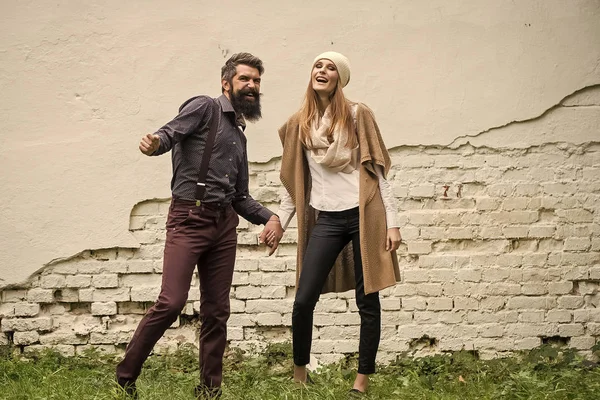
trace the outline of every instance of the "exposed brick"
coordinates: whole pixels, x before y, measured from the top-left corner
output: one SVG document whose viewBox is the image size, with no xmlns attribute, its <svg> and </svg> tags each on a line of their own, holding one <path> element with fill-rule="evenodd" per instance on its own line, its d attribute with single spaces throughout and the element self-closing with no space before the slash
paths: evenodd
<svg viewBox="0 0 600 400">
<path fill-rule="evenodd" d="M 254 319 L 257 325 L 262 326 L 278 326 L 282 324 L 282 315 L 278 313 L 260 313 L 262 314 L 257 314 Z"/>
<path fill-rule="evenodd" d="M 538 323 L 544 322 L 545 318 L 545 311 L 541 310 L 539 311 L 524 311 L 519 314 L 519 322 L 523 322 Z"/>
<path fill-rule="evenodd" d="M 6 317 L 11 317 L 15 315 L 15 303 L 0 303 L 0 319 Z"/>
<path fill-rule="evenodd" d="M 401 308 L 401 299 L 397 298 L 383 298 L 380 300 L 381 308 L 384 311 L 399 311 Z"/>
<path fill-rule="evenodd" d="M 88 339 L 87 335 L 79 335 L 74 331 L 70 329 L 66 330 L 59 330 L 45 334 L 41 335 L 39 339 L 42 345 L 50 345 L 54 346 L 61 345 L 73 345 L 86 344 L 88 343 Z"/>
<path fill-rule="evenodd" d="M 411 197 L 422 198 L 429 198 L 434 196 L 435 194 L 435 186 L 433 185 L 421 185 L 417 186 L 411 186 L 409 189 L 409 193 L 407 194 Z"/>
<path fill-rule="evenodd" d="M 479 327 L 479 332 L 480 336 L 485 338 L 496 337 L 502 337 L 504 334 L 504 325 L 496 324 L 484 324 Z"/>
<path fill-rule="evenodd" d="M 414 242 L 410 241 L 412 242 L 408 242 L 408 252 L 411 254 L 427 254 L 431 253 L 431 249 L 432 243 L 427 241 L 418 242 Z"/>
<path fill-rule="evenodd" d="M 479 269 L 461 269 L 456 272 L 456 276 L 458 280 L 469 282 L 480 282 L 482 278 L 482 271 Z"/>
<path fill-rule="evenodd" d="M 114 274 L 103 274 L 101 275 L 96 275 L 92 277 L 92 286 L 99 288 L 115 288 L 119 286 L 118 275 Z"/>
<path fill-rule="evenodd" d="M 597 154 L 599 146 L 546 145 L 525 151 L 483 148 L 465 145 L 455 149 L 440 147 L 400 147 L 391 151 L 394 167 L 388 177 L 398 200 L 399 215 L 404 241 L 398 252 L 402 282 L 380 292 L 382 311 L 382 338 L 378 360 L 393 360 L 399 352 L 408 351 L 408 342 L 426 334 L 439 340 L 436 351 L 478 349 L 482 358 L 538 347 L 543 336 L 569 336 L 571 347 L 587 352 L 600 334 L 600 240 Z M 165 235 L 164 225 L 170 201 L 152 200 L 135 205 L 131 222 L 135 237 L 143 245 L 138 249 L 87 250 L 75 258 L 47 267 L 21 287 L 0 291 L 0 344 L 8 344 L 9 335 L 26 352 L 54 346 L 68 354 L 78 354 L 86 347 L 106 348 L 110 353 L 127 344 L 143 314 L 156 299 L 160 288 Z M 231 300 L 232 313 L 228 326 L 231 345 L 249 349 L 254 345 L 261 349 L 268 342 L 289 339 L 292 307 L 295 295 L 297 224 L 295 217 L 274 257 L 265 257 L 264 248 L 255 241 L 262 228 L 242 220 L 238 228 L 239 242 Z M 321 362 L 357 352 L 360 320 L 353 292 L 323 294 L 314 313 L 316 353 Z M 251 192 L 273 205 L 282 191 L 278 176 L 280 159 L 251 166 Z M 196 327 L 176 321 L 157 345 L 157 354 L 184 341 L 195 342 Z M 195 273 L 183 314 L 195 318 L 199 311 L 199 282 Z M 442 197 L 446 181 L 450 186 L 447 199 Z M 457 197 L 457 182 L 462 182 L 462 198 Z"/>
<path fill-rule="evenodd" d="M 117 304 L 114 302 L 96 302 L 91 304 L 91 311 L 92 315 L 100 316 L 103 315 L 113 315 L 117 314 Z"/>
<path fill-rule="evenodd" d="M 15 303 L 14 306 L 14 315 L 18 317 L 31 317 L 37 315 L 40 311 L 40 305 L 36 303 Z"/>
<path fill-rule="evenodd" d="M 142 287 L 160 287 L 162 282 L 162 276 L 158 274 L 154 274 L 144 273 L 145 274 L 138 273 L 133 274 L 129 274 L 121 276 L 120 281 L 120 286 L 135 288 Z"/>
<path fill-rule="evenodd" d="M 575 223 L 588 223 L 593 222 L 593 214 L 587 210 L 577 209 L 571 210 L 557 210 L 556 212 L 558 216 L 566 220 L 566 222 Z"/>
<path fill-rule="evenodd" d="M 64 275 L 43 275 L 45 276 L 41 276 L 40 281 L 41 287 L 46 289 L 59 288 L 65 287 L 66 283 L 66 279 Z"/>
<path fill-rule="evenodd" d="M 473 229 L 470 227 L 451 227 L 447 229 L 446 236 L 449 239 L 472 239 L 474 235 L 473 233 Z"/>
<path fill-rule="evenodd" d="M 533 349 L 540 346 L 542 341 L 540 337 L 532 337 L 528 338 L 524 338 L 515 340 L 515 349 L 518 350 L 528 350 Z"/>
<path fill-rule="evenodd" d="M 560 295 L 569 294 L 573 289 L 573 282 L 569 281 L 565 282 L 552 282 L 548 283 L 548 292 L 549 294 Z"/>
<path fill-rule="evenodd" d="M 424 296 L 429 296 L 433 297 L 442 295 L 443 289 L 443 288 L 441 284 L 437 283 L 425 283 L 427 284 L 423 284 L 417 285 L 417 294 Z"/>
<path fill-rule="evenodd" d="M 403 281 L 409 283 L 427 282 L 429 279 L 429 272 L 426 270 L 416 269 L 414 270 L 404 270 L 402 271 Z"/>
<path fill-rule="evenodd" d="M 584 302 L 583 296 L 562 296 L 557 299 L 558 306 L 561 308 L 568 309 L 575 309 L 579 308 L 583 306 Z"/>
<path fill-rule="evenodd" d="M 256 300 L 247 300 L 245 303 L 245 312 L 249 314 L 256 314 L 262 312 L 274 312 L 282 314 L 291 310 L 293 305 L 293 299 L 278 300 L 276 301 L 270 300 L 258 299 Z M 239 303 L 244 304 L 244 302 L 239 300 L 235 300 Z"/>
<path fill-rule="evenodd" d="M 284 286 L 264 286 L 260 288 L 260 294 L 261 298 L 268 299 L 284 299 L 287 294 L 287 288 Z"/>
<path fill-rule="evenodd" d="M 436 297 L 427 299 L 427 309 L 430 310 L 440 311 L 443 310 L 452 310 L 453 306 L 453 302 L 452 298 L 445 298 L 441 297 L 435 298 Z"/>
<path fill-rule="evenodd" d="M 347 300 L 343 299 L 321 299 L 317 304 L 315 311 L 318 312 L 346 312 L 348 308 Z"/>
<path fill-rule="evenodd" d="M 507 303 L 507 308 L 512 309 L 543 309 L 541 310 L 551 309 L 556 303 L 553 298 L 545 297 L 516 296 L 509 299 Z"/>
<path fill-rule="evenodd" d="M 527 295 L 542 295 L 548 293 L 547 283 L 523 283 L 522 286 L 522 294 Z"/>
<path fill-rule="evenodd" d="M 24 332 L 15 332 L 13 337 L 13 341 L 15 345 L 30 345 L 38 342 L 39 340 L 39 333 L 36 331 L 28 331 Z"/>
<path fill-rule="evenodd" d="M 465 213 L 461 212 L 458 212 L 450 210 L 448 211 L 442 210 L 438 212 L 437 224 L 446 226 L 457 225 L 463 225 L 462 215 Z M 457 235 L 459 232 L 463 235 L 465 235 L 465 231 L 464 231 L 459 228 Z"/>
<path fill-rule="evenodd" d="M 509 211 L 514 210 L 523 210 L 527 208 L 529 203 L 530 199 L 525 197 L 511 197 L 513 198 L 508 198 L 503 201 L 502 205 L 502 209 Z"/>
<path fill-rule="evenodd" d="M 89 275 L 70 275 L 66 277 L 65 287 L 76 288 L 85 288 L 90 286 L 92 277 Z"/>
<path fill-rule="evenodd" d="M 558 331 L 559 335 L 565 337 L 582 336 L 584 333 L 585 329 L 583 324 L 562 324 L 558 326 Z"/>
<path fill-rule="evenodd" d="M 591 242 L 589 238 L 567 238 L 564 243 L 564 250 L 567 251 L 584 251 L 588 250 L 591 246 Z"/>
<path fill-rule="evenodd" d="M 425 212 L 427 211 L 420 212 L 414 211 L 416 212 L 411 212 L 409 216 L 409 220 L 412 225 L 419 226 L 436 225 L 436 214 L 431 212 Z"/>
<path fill-rule="evenodd" d="M 411 323 L 413 320 L 413 312 L 400 312 L 396 311 L 392 312 L 384 311 L 382 313 L 382 325 L 385 326 L 389 325 L 396 326 L 407 323 Z"/>
<path fill-rule="evenodd" d="M 587 335 L 598 336 L 600 335 L 600 323 L 588 323 L 586 326 Z"/>
<path fill-rule="evenodd" d="M 235 288 L 235 297 L 238 299 L 257 299 L 261 297 L 261 291 L 260 287 L 250 286 L 240 286 Z"/>
<path fill-rule="evenodd" d="M 427 305 L 426 299 L 422 297 L 410 297 L 406 298 L 402 298 L 402 308 L 405 310 L 422 310 L 426 309 Z"/>
<path fill-rule="evenodd" d="M 154 260 L 143 260 L 135 259 L 133 260 L 127 260 L 126 267 L 127 273 L 133 274 L 137 274 L 150 273 L 154 272 L 156 264 Z"/>
<path fill-rule="evenodd" d="M 152 302 L 156 301 L 160 292 L 160 286 L 143 286 L 141 287 L 132 287 L 130 291 L 130 297 L 131 301 L 138 302 Z M 112 300 L 115 301 L 123 301 L 121 300 Z"/>
<path fill-rule="evenodd" d="M 32 303 L 50 303 L 54 302 L 54 291 L 50 289 L 35 288 L 28 290 L 27 295 L 27 300 Z"/>
<path fill-rule="evenodd" d="M 569 347 L 581 350 L 586 350 L 590 349 L 594 346 L 596 342 L 596 338 L 595 337 L 587 336 L 580 336 L 578 337 L 571 337 L 570 341 L 569 342 Z"/>
<path fill-rule="evenodd" d="M 500 200 L 497 198 L 480 198 L 476 199 L 476 206 L 477 210 L 482 211 L 493 211 L 499 208 L 500 204 Z"/>
<path fill-rule="evenodd" d="M 546 225 L 533 225 L 535 226 L 530 226 L 528 232 L 528 237 L 537 238 L 549 238 L 554 236 L 556 230 L 556 226 Z"/>
<path fill-rule="evenodd" d="M 482 239 L 497 239 L 503 237 L 502 231 L 501 227 L 497 226 L 485 226 L 480 228 L 480 230 L 479 234 Z"/>
<path fill-rule="evenodd" d="M 532 323 L 515 323 L 511 324 L 507 324 L 505 328 L 505 332 L 508 336 L 517 337 L 545 336 L 554 336 L 558 335 L 558 325 L 549 323 L 540 323 L 536 324 Z"/>
<path fill-rule="evenodd" d="M 528 237 L 529 228 L 526 226 L 507 226 L 501 229 L 504 237 L 509 238 L 524 238 Z"/>
<path fill-rule="evenodd" d="M 479 301 L 476 299 L 468 297 L 455 297 L 454 300 L 454 308 L 458 310 L 477 310 L 479 307 Z"/>
<path fill-rule="evenodd" d="M 496 223 L 505 224 L 509 223 L 512 224 L 529 224 L 537 222 L 539 219 L 539 213 L 536 211 L 502 211 L 498 212 L 493 212 L 489 213 L 489 217 L 492 223 Z"/>
<path fill-rule="evenodd" d="M 261 271 L 285 271 L 287 263 L 285 259 L 279 258 L 272 258 L 266 259 L 264 258 L 259 260 L 259 267 Z"/>
<path fill-rule="evenodd" d="M 53 325 L 52 318 L 46 317 L 41 317 L 37 318 L 19 318 L 9 319 L 5 318 L 1 320 L 1 328 L 3 332 L 12 331 L 22 332 L 39 330 L 40 331 L 47 331 L 51 330 Z"/>
<path fill-rule="evenodd" d="M 424 237 L 422 233 L 420 228 L 416 227 L 408 226 L 403 226 L 401 230 L 402 239 L 405 240 L 415 240 L 420 238 L 425 239 L 432 239 L 432 237 Z M 443 236 L 443 229 L 440 229 L 442 233 L 438 236 L 434 238 L 438 239 L 441 239 Z"/>
<path fill-rule="evenodd" d="M 92 296 L 92 301 L 97 302 L 111 302 L 109 301 L 119 302 L 130 301 L 130 288 L 116 288 L 112 289 L 94 289 Z"/>
<path fill-rule="evenodd" d="M 572 321 L 572 312 L 568 310 L 564 310 L 557 309 L 553 310 L 549 310 L 547 313 L 547 317 L 546 317 L 548 322 L 563 323 L 567 323 Z"/>
<path fill-rule="evenodd" d="M 448 297 L 456 296 L 460 296 L 466 294 L 475 295 L 473 288 L 478 287 L 470 283 L 462 282 L 450 282 L 442 285 L 442 289 L 445 296 L 450 296 Z M 437 287 L 434 286 L 433 289 L 437 290 Z M 431 294 L 436 295 L 438 294 Z"/>
</svg>

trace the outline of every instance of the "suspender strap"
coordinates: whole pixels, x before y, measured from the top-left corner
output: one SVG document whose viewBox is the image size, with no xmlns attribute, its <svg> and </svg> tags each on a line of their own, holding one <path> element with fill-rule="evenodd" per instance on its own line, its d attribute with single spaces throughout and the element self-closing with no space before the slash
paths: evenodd
<svg viewBox="0 0 600 400">
<path fill-rule="evenodd" d="M 213 99 L 211 103 L 212 112 L 211 116 L 209 133 L 206 139 L 205 146 L 203 153 L 195 195 L 196 203 L 197 207 L 201 204 L 201 200 L 204 198 L 206 187 L 206 178 L 209 164 L 214 144 L 218 124 L 220 107 L 214 99 Z"/>
</svg>

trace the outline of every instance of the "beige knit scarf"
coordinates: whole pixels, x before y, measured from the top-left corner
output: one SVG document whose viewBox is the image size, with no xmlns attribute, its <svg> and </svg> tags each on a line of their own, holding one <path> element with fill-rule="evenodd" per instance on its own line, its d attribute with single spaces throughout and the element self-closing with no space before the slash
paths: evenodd
<svg viewBox="0 0 600 400">
<path fill-rule="evenodd" d="M 339 131 L 339 126 L 333 130 L 333 142 L 329 143 L 328 134 L 332 121 L 330 106 L 328 106 L 319 124 L 318 115 L 313 122 L 311 132 L 311 139 L 312 143 L 311 156 L 314 161 L 329 168 L 334 172 L 350 173 L 357 169 L 358 163 L 358 147 L 354 149 L 349 149 L 346 145 L 348 136 Z"/>
</svg>

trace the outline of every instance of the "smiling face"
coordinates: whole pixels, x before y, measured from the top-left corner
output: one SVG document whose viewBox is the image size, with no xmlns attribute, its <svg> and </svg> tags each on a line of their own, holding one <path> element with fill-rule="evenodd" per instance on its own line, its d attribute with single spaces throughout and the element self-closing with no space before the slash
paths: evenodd
<svg viewBox="0 0 600 400">
<path fill-rule="evenodd" d="M 261 78 L 259 70 L 247 65 L 241 64 L 236 67 L 236 73 L 230 81 L 223 79 L 222 82 L 224 93 L 229 99 L 236 112 L 244 115 L 244 117 L 250 121 L 255 121 L 261 118 L 260 89 Z"/>
<path fill-rule="evenodd" d="M 314 64 L 311 77 L 312 88 L 319 94 L 325 94 L 329 96 L 333 93 L 337 85 L 339 79 L 339 75 L 336 67 L 334 63 L 327 59 L 320 59 Z"/>
<path fill-rule="evenodd" d="M 246 100 L 252 102 L 257 100 L 259 96 L 260 90 L 261 77 L 258 69 L 242 64 L 241 64 L 236 66 L 236 73 L 230 81 L 223 79 L 222 84 L 225 92 L 232 93 L 237 96 L 240 96 Z"/>
</svg>

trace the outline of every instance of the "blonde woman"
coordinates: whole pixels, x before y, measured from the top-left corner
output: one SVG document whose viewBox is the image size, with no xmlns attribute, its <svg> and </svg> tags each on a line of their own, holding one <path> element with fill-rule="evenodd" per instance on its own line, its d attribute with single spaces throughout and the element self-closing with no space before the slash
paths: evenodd
<svg viewBox="0 0 600 400">
<path fill-rule="evenodd" d="M 390 168 L 390 158 L 382 139 L 372 111 L 364 105 L 346 100 L 343 90 L 350 80 L 349 60 L 338 52 L 325 52 L 314 59 L 303 106 L 282 127 L 279 132 L 283 147 L 281 180 L 286 190 L 278 213 L 285 230 L 295 212 L 298 216 L 298 241 L 296 291 L 292 321 L 294 364 L 294 381 L 306 382 L 308 378 L 306 366 L 309 362 L 311 347 L 314 309 L 321 293 L 346 291 L 354 288 L 361 321 L 358 372 L 351 392 L 363 393 L 367 390 L 370 374 L 375 373 L 375 361 L 381 333 L 381 314 L 378 291 L 394 284 L 400 279 L 396 253 L 401 237 L 396 218 L 396 207 L 390 186 L 385 177 Z"/>
</svg>

